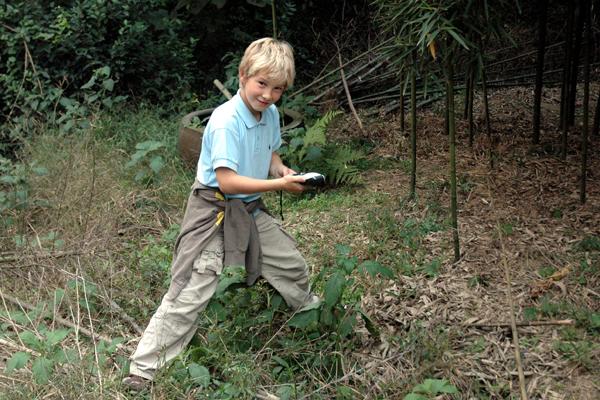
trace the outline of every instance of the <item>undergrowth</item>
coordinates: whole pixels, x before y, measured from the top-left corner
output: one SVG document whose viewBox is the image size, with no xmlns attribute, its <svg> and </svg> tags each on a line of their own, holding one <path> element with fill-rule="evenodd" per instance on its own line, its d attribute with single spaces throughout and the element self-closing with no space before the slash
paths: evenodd
<svg viewBox="0 0 600 400">
<path fill-rule="evenodd" d="M 295 196 L 285 194 L 282 199 L 284 220 L 310 265 L 312 289 L 321 296 L 323 302 L 299 313 L 289 311 L 281 298 L 266 282 L 245 288 L 243 271 L 231 267 L 224 271 L 216 294 L 198 321 L 198 331 L 188 349 L 158 373 L 153 389 L 138 396 L 126 392 L 120 381 L 128 373 L 128 358 L 149 318 L 156 309 L 168 285 L 171 255 L 193 176 L 178 158 L 175 140 L 177 121 L 161 117 L 159 113 L 146 110 L 136 114 L 102 116 L 88 133 L 67 137 L 56 132 L 42 133 L 26 144 L 19 159 L 0 162 L 0 233 L 2 280 L 0 296 L 0 339 L 3 345 L 0 361 L 0 399 L 58 398 L 239 399 L 247 398 L 314 399 L 393 398 L 419 399 L 460 397 L 495 398 L 507 388 L 491 389 L 451 379 L 452 349 L 462 330 L 453 326 L 429 326 L 419 319 L 392 332 L 364 308 L 364 298 L 388 296 L 387 288 L 407 277 L 428 286 L 446 270 L 451 249 L 449 229 L 439 183 L 426 182 L 423 200 L 408 201 L 389 190 L 365 191 L 363 179 L 338 180 L 339 186 Z M 562 331 L 553 344 L 553 351 L 581 368 L 592 370 L 597 357 L 598 313 L 581 304 L 570 304 L 548 296 L 532 306 L 527 315 L 557 318 L 576 315 L 577 326 Z M 598 236 L 591 235 L 576 244 L 571 252 L 581 262 L 572 275 L 581 286 L 598 281 Z M 378 366 L 389 360 L 362 353 L 385 346 L 401 350 L 396 370 L 379 372 Z M 263 196 L 271 211 L 277 216 L 281 199 L 275 192 Z M 347 177 L 364 174 L 378 163 L 362 162 Z M 393 301 L 409 301 L 416 296 L 416 289 L 405 289 Z M 392 374 L 411 368 L 411 375 L 396 379 Z M 482 352 L 483 341 L 470 345 L 470 351 Z M 481 278 L 468 282 L 475 287 L 484 283 Z M 554 271 L 545 268 L 539 273 L 549 277 Z M 471 190 L 473 184 L 464 180 L 465 191 Z"/>
</svg>

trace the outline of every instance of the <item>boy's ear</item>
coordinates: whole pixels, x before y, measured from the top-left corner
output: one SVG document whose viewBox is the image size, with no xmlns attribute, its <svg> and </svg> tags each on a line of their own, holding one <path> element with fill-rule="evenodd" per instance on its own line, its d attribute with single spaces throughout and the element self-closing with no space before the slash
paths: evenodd
<svg viewBox="0 0 600 400">
<path fill-rule="evenodd" d="M 241 85 L 245 84 L 246 79 L 247 79 L 242 69 L 240 67 L 238 70 L 239 81 Z"/>
</svg>

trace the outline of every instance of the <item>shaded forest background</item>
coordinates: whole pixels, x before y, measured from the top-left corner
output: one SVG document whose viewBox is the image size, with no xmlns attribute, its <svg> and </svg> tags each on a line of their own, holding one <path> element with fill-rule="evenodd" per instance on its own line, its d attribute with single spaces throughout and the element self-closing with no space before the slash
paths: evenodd
<svg viewBox="0 0 600 400">
<path fill-rule="evenodd" d="M 76 2 L 4 2 L 0 15 L 0 37 L 2 41 L 0 73 L 1 97 L 0 119 L 5 153 L 7 142 L 17 141 L 20 134 L 27 136 L 29 124 L 36 120 L 60 121 L 64 130 L 73 129 L 69 120 L 85 116 L 87 107 L 109 107 L 127 98 L 127 106 L 151 103 L 172 106 L 179 110 L 209 106 L 222 101 L 216 94 L 212 81 L 218 78 L 234 89 L 237 62 L 245 46 L 254 39 L 275 34 L 295 47 L 298 76 L 297 89 L 337 67 L 337 60 L 331 58 L 339 51 L 347 62 L 377 46 L 391 35 L 382 31 L 382 19 L 376 3 L 365 1 L 319 2 L 249 0 L 154 1 L 150 2 L 85 0 Z M 508 33 L 491 40 L 482 51 L 486 57 L 494 57 L 500 51 L 504 60 L 495 59 L 496 71 L 490 71 L 489 78 L 499 80 L 521 75 L 532 84 L 535 79 L 529 74 L 535 62 L 535 57 L 519 57 L 525 50 L 534 51 L 539 38 L 537 29 L 540 11 L 548 8 L 546 45 L 550 46 L 546 60 L 548 72 L 560 68 L 566 47 L 560 44 L 566 38 L 572 2 L 558 1 L 527 2 L 503 1 L 494 7 L 493 24 L 488 27 L 489 32 L 477 32 L 482 38 L 491 37 L 492 30 L 499 27 Z M 401 55 L 390 55 L 376 70 L 370 72 L 370 93 L 397 84 L 401 68 L 396 61 Z M 571 46 L 579 51 L 578 66 L 582 65 L 581 28 L 578 24 Z M 468 62 L 463 56 L 454 59 L 456 74 L 465 76 Z M 454 7 L 473 13 L 471 2 L 451 2 Z M 594 63 L 598 52 L 593 47 Z M 361 92 L 360 84 L 352 90 Z M 324 95 L 308 91 L 307 95 Z M 597 26 L 591 35 L 597 37 Z"/>
</svg>

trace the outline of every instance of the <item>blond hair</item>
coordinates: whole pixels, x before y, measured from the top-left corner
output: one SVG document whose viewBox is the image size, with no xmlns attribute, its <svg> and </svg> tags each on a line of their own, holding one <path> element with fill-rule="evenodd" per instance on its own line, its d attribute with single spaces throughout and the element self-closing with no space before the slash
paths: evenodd
<svg viewBox="0 0 600 400">
<path fill-rule="evenodd" d="M 269 79 L 282 83 L 287 87 L 292 86 L 295 76 L 295 71 L 293 51 L 292 47 L 287 42 L 270 38 L 262 38 L 253 42 L 247 47 L 240 63 L 239 72 L 241 76 L 251 77 L 259 73 L 265 73 Z"/>
</svg>

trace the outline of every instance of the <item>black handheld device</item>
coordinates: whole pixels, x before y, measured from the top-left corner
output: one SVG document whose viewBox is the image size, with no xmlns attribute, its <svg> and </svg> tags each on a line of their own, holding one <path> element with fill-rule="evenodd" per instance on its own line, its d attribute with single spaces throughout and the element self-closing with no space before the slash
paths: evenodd
<svg viewBox="0 0 600 400">
<path fill-rule="evenodd" d="M 300 184 L 318 187 L 324 186 L 325 184 L 325 176 L 319 173 L 313 172 L 310 172 L 306 173 L 298 173 L 293 175 L 297 176 L 301 176 L 305 178 L 305 181 Z"/>
</svg>

